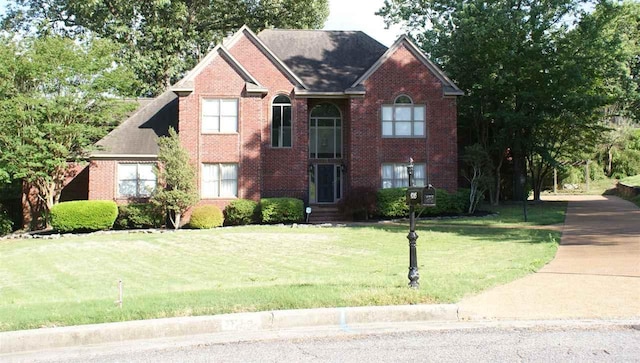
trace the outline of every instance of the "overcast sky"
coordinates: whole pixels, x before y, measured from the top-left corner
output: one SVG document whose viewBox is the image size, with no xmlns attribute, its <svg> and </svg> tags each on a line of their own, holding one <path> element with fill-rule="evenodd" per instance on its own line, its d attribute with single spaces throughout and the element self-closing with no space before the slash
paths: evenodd
<svg viewBox="0 0 640 363">
<path fill-rule="evenodd" d="M 398 37 L 402 33 L 400 27 L 394 27 L 390 29 L 385 29 L 383 18 L 374 14 L 383 6 L 384 0 L 330 0 L 330 14 L 324 29 L 329 30 L 359 30 L 364 32 L 371 36 L 386 46 L 390 46 Z"/>
</svg>

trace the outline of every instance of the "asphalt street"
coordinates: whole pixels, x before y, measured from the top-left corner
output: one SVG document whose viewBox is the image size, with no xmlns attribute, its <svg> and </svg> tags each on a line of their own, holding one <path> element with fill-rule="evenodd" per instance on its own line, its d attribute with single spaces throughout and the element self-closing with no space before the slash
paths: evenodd
<svg viewBox="0 0 640 363">
<path fill-rule="evenodd" d="M 549 322 L 458 323 L 440 324 L 407 324 L 353 327 L 349 330 L 324 330 L 320 328 L 312 329 L 265 332 L 244 335 L 240 333 L 224 336 L 213 334 L 158 340 L 151 340 L 77 348 L 70 348 L 6 357 L 8 361 L 55 362 L 239 362 L 395 362 L 408 361 L 431 362 L 640 362 L 640 326 L 638 321 L 616 322 L 553 321 Z"/>
</svg>

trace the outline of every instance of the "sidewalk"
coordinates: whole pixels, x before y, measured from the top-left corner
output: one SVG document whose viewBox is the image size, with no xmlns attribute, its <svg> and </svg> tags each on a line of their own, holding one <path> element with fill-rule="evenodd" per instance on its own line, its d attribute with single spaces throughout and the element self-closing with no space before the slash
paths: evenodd
<svg viewBox="0 0 640 363">
<path fill-rule="evenodd" d="M 459 317 L 463 320 L 494 319 L 574 319 L 597 318 L 640 318 L 640 210 L 634 204 L 613 196 L 550 196 L 547 200 L 569 200 L 569 204 L 561 241 L 556 258 L 537 273 L 466 299 L 459 303 Z"/>
</svg>

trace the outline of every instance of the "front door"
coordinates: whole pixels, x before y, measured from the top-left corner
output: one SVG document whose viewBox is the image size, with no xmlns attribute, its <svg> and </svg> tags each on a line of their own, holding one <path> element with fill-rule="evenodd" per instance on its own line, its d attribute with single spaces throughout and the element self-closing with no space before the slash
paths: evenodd
<svg viewBox="0 0 640 363">
<path fill-rule="evenodd" d="M 331 203 L 335 202 L 335 165 L 331 164 L 327 165 L 318 164 L 317 167 L 317 203 Z"/>
</svg>

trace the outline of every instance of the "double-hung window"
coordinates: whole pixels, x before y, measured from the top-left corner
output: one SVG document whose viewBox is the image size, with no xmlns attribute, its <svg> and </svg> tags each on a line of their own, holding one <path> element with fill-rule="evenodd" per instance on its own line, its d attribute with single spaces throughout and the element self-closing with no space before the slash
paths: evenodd
<svg viewBox="0 0 640 363">
<path fill-rule="evenodd" d="M 425 120 L 425 105 L 415 105 L 411 99 L 405 95 L 398 96 L 393 105 L 383 105 L 381 114 L 382 130 L 382 136 L 388 138 L 414 138 L 425 137 L 425 131 L 426 127 Z"/>
<path fill-rule="evenodd" d="M 238 132 L 238 99 L 206 99 L 202 99 L 201 115 L 202 123 L 202 133 L 234 133 Z"/>
<path fill-rule="evenodd" d="M 382 188 L 386 188 L 405 187 L 409 186 L 408 180 L 407 165 L 403 163 L 384 163 L 382 166 Z M 426 186 L 426 164 L 422 163 L 416 163 L 414 166 L 413 181 L 415 186 Z"/>
<path fill-rule="evenodd" d="M 150 197 L 156 186 L 156 176 L 153 170 L 154 164 L 148 163 L 118 163 L 118 197 L 133 198 L 145 198 Z"/>
<path fill-rule="evenodd" d="M 281 95 L 275 98 L 272 104 L 272 119 L 271 142 L 272 147 L 277 148 L 286 148 L 292 146 L 292 137 L 291 102 L 288 97 Z"/>
<path fill-rule="evenodd" d="M 235 198 L 238 194 L 238 164 L 214 163 L 202 164 L 202 173 L 201 194 L 202 198 Z"/>
</svg>

